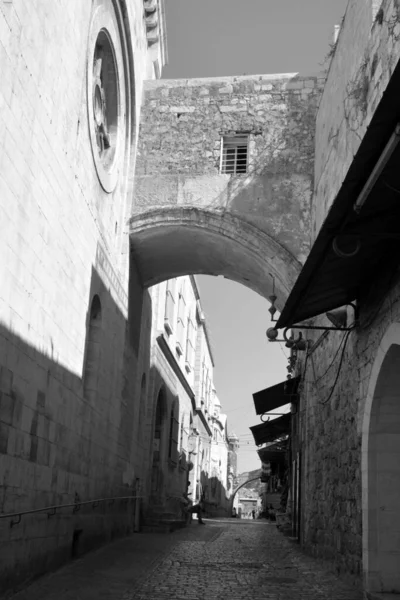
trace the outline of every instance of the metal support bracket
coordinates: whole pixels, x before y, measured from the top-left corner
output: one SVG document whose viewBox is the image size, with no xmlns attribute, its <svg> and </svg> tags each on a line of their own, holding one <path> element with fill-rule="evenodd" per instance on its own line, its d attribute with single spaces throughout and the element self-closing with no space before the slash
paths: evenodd
<svg viewBox="0 0 400 600">
<path fill-rule="evenodd" d="M 291 329 L 310 330 L 332 331 L 350 331 L 354 329 L 354 326 L 350 327 L 343 328 L 337 327 L 309 326 L 297 325 L 299 326 L 292 326 L 284 330 L 287 331 Z"/>
</svg>

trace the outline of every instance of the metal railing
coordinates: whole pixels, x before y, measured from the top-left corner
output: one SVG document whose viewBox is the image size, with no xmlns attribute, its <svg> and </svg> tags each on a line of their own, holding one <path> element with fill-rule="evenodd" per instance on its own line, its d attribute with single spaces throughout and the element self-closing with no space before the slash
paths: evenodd
<svg viewBox="0 0 400 600">
<path fill-rule="evenodd" d="M 17 525 L 21 522 L 22 517 L 29 514 L 47 512 L 48 519 L 55 515 L 58 509 L 67 508 L 73 508 L 73 514 L 80 510 L 81 506 L 92 504 L 92 510 L 102 503 L 109 503 L 110 507 L 116 501 L 123 501 L 128 504 L 128 500 L 145 498 L 142 496 L 134 496 L 110 497 L 97 499 L 86 501 L 75 501 L 72 503 L 55 505 L 24 511 L 20 511 L 12 513 L 0 513 L 0 519 L 11 518 L 10 527 Z"/>
</svg>

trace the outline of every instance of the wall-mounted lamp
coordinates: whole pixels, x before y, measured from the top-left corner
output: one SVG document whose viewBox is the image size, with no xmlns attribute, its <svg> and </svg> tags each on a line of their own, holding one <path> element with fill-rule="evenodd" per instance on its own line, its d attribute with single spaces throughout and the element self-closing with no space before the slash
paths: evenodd
<svg viewBox="0 0 400 600">
<path fill-rule="evenodd" d="M 347 310 L 345 306 L 340 308 L 326 313 L 325 314 L 328 319 L 333 325 L 339 329 L 343 329 L 343 328 L 347 327 Z"/>
<path fill-rule="evenodd" d="M 278 339 L 279 331 L 274 327 L 272 327 L 267 329 L 266 336 L 270 342 L 285 342 L 286 347 L 292 350 L 299 351 L 303 351 L 307 349 L 307 340 L 304 339 L 302 334 L 300 331 L 296 339 L 292 333 L 289 337 L 288 334 L 291 328 L 286 328 L 283 332 L 283 339 Z"/>
<path fill-rule="evenodd" d="M 277 297 L 275 293 L 275 278 L 270 272 L 270 275 L 272 279 L 273 284 L 273 288 L 272 293 L 268 298 L 271 304 L 270 308 L 267 310 L 270 312 L 271 316 L 271 322 L 276 322 L 277 320 L 278 319 L 274 319 L 274 316 L 277 311 L 275 304 Z"/>
<path fill-rule="evenodd" d="M 358 318 L 357 305 L 350 303 L 346 306 L 350 306 L 354 311 L 354 318 L 352 326 L 347 326 L 347 307 L 342 307 L 325 313 L 325 315 L 333 325 L 333 327 L 304 325 L 292 325 L 289 327 L 285 328 L 283 333 L 284 339 L 278 339 L 279 331 L 274 327 L 268 328 L 266 334 L 269 341 L 274 342 L 286 342 L 286 347 L 290 348 L 295 344 L 298 350 L 302 350 L 306 349 L 307 342 L 303 340 L 301 332 L 299 334 L 299 338 L 295 339 L 292 335 L 289 338 L 287 332 L 294 329 L 306 330 L 333 331 L 351 331 L 356 327 Z"/>
</svg>

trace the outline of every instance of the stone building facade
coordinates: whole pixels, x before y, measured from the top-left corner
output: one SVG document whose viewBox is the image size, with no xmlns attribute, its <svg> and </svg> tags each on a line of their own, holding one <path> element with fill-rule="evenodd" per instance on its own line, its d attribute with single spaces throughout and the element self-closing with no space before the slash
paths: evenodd
<svg viewBox="0 0 400 600">
<path fill-rule="evenodd" d="M 144 393 L 141 403 L 144 412 L 142 424 L 138 426 L 143 432 L 143 445 L 146 450 L 143 487 L 145 502 L 143 506 L 143 517 L 148 525 L 157 525 L 182 519 L 182 495 L 187 489 L 188 482 L 191 501 L 195 502 L 205 499 L 206 509 L 213 499 L 214 510 L 220 511 L 226 499 L 228 442 L 226 436 L 226 415 L 220 415 L 221 405 L 217 398 L 213 378 L 214 361 L 210 343 L 209 333 L 201 306 L 199 291 L 194 276 L 186 276 L 166 281 L 149 289 L 152 302 L 152 332 L 150 344 L 150 367 L 146 379 L 149 385 L 143 385 Z M 225 435 L 216 444 L 214 430 L 222 421 Z M 215 472 L 215 461 L 219 471 Z"/>
<path fill-rule="evenodd" d="M 399 343 L 398 168 L 399 153 L 397 148 L 399 113 L 396 102 L 399 79 L 399 59 L 400 5 L 398 1 L 369 2 L 351 0 L 347 9 L 330 67 L 316 122 L 315 186 L 312 204 L 312 233 L 314 241 L 310 255 L 285 306 L 278 327 L 304 322 L 304 316 L 314 319 L 305 323 L 316 327 L 333 326 L 323 313 L 337 309 L 351 331 L 301 331 L 308 341 L 308 351 L 299 353 L 298 374 L 302 377 L 298 418 L 301 460 L 301 539 L 304 546 L 318 556 L 330 559 L 340 571 L 363 576 L 367 598 L 376 598 L 383 593 L 400 594 L 400 522 L 398 510 L 400 498 L 400 426 L 398 393 Z M 327 296 L 323 273 L 328 273 L 333 284 Z M 310 298 L 322 294 L 312 310 Z M 340 307 L 351 301 L 356 301 L 355 309 Z M 297 301 L 299 309 L 288 315 Z"/>
<path fill-rule="evenodd" d="M 213 403 L 212 422 L 211 460 L 209 476 L 208 495 L 207 499 L 209 506 L 207 507 L 209 516 L 229 516 L 230 502 L 229 502 L 232 491 L 229 485 L 228 457 L 229 451 L 229 435 L 227 427 L 227 415 L 221 412 L 221 404 L 216 394 L 214 394 Z"/>
<path fill-rule="evenodd" d="M 0 203 L 1 207 L 0 266 L 0 504 L 2 514 L 17 513 L 16 517 L 0 519 L 0 571 L 1 587 L 50 569 L 96 544 L 133 528 L 133 501 L 83 505 L 73 512 L 74 502 L 135 495 L 137 480 L 144 480 L 141 451 L 136 446 L 141 378 L 148 364 L 151 317 L 150 297 L 141 285 L 139 275 L 131 258 L 126 230 L 127 208 L 131 196 L 143 81 L 157 77 L 166 57 L 162 0 L 103 0 L 42 3 L 24 0 L 0 3 L 0 69 L 3 77 L 0 93 Z M 44 512 L 21 516 L 18 512 L 65 504 L 72 506 L 49 516 Z"/>
</svg>

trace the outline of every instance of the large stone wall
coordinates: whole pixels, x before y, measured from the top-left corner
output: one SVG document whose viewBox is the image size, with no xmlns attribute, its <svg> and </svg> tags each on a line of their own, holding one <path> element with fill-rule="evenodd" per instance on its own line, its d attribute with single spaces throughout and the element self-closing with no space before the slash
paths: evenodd
<svg viewBox="0 0 400 600">
<path fill-rule="evenodd" d="M 339 571 L 359 576 L 363 569 L 363 542 L 365 555 L 368 540 L 363 539 L 363 500 L 366 496 L 367 479 L 362 477 L 362 440 L 368 388 L 370 384 L 371 371 L 382 339 L 391 324 L 400 321 L 400 281 L 393 282 L 393 271 L 387 271 L 376 284 L 375 290 L 363 305 L 360 317 L 360 327 L 349 334 L 342 359 L 344 333 L 331 332 L 321 338 L 321 342 L 307 360 L 305 383 L 301 392 L 300 423 L 302 461 L 302 540 L 306 548 L 319 557 L 329 559 Z M 307 333 L 306 337 L 316 342 L 320 335 Z M 380 290 L 384 290 L 386 298 L 382 299 Z"/>
<path fill-rule="evenodd" d="M 133 438 L 137 415 L 136 394 L 141 315 L 146 323 L 147 302 L 142 310 L 143 291 L 132 260 L 129 266 L 128 239 L 124 228 L 126 204 L 134 158 L 136 117 L 141 113 L 131 90 L 140 98 L 143 78 L 153 77 L 153 65 L 148 59 L 142 0 L 130 2 L 43 2 L 23 0 L 0 3 L 0 70 L 3 77 L 0 92 L 0 203 L 1 207 L 0 266 L 0 504 L 2 512 L 10 513 L 101 497 L 122 495 L 133 488 L 137 474 Z M 41 572 L 70 557 L 74 531 L 81 529 L 79 545 L 82 549 L 131 525 L 131 508 L 116 503 L 113 508 L 82 510 L 74 514 L 69 508 L 50 518 L 44 513 L 23 517 L 21 523 L 11 528 L 9 519 L 1 519 L 0 579 L 2 585 Z M 116 164 L 115 188 L 106 192 L 96 170 L 96 147 L 92 140 L 87 108 L 92 105 L 92 90 L 87 88 L 87 63 L 91 70 L 93 60 L 86 55 L 97 39 L 96 26 L 112 30 L 121 83 L 121 102 L 126 112 L 120 123 L 120 158 Z M 101 338 L 99 344 L 97 394 L 95 400 L 84 397 L 83 382 L 90 304 L 95 293 L 99 296 L 102 310 Z M 127 329 L 128 312 L 132 322 Z M 132 285 L 128 291 L 129 271 Z"/>
<path fill-rule="evenodd" d="M 137 179 L 132 214 L 154 208 L 182 205 L 218 211 L 229 211 L 273 236 L 299 260 L 304 259 L 309 249 L 309 222 L 311 195 L 313 182 L 315 115 L 324 81 L 323 77 L 286 74 L 146 82 L 138 148 Z M 221 136 L 236 131 L 250 132 L 248 175 L 220 175 Z"/>
<path fill-rule="evenodd" d="M 400 2 L 396 0 L 385 0 L 378 2 L 371 0 L 350 0 L 335 49 L 318 112 L 316 127 L 315 188 L 312 204 L 312 233 L 315 238 L 337 194 L 370 122 L 378 103 L 381 99 L 400 56 L 400 48 L 398 43 L 400 32 Z"/>
<path fill-rule="evenodd" d="M 301 421 L 303 484 L 302 516 L 303 544 L 317 556 L 329 559 L 342 571 L 360 574 L 362 557 L 360 453 L 361 443 L 356 424 L 359 397 L 357 375 L 357 362 L 354 358 L 354 338 L 349 338 L 342 368 L 340 381 L 329 399 L 339 365 L 341 349 L 336 353 L 345 334 L 332 332 L 309 358 L 300 412 Z"/>
<path fill-rule="evenodd" d="M 396 269 L 388 251 L 387 261 L 378 278 L 372 281 L 368 294 L 358 299 L 361 310 L 359 327 L 349 334 L 344 353 L 341 344 L 344 333 L 332 332 L 324 335 L 307 361 L 305 383 L 301 393 L 300 428 L 302 443 L 302 538 L 305 546 L 317 555 L 331 560 L 340 571 L 358 575 L 367 570 L 368 540 L 365 536 L 367 518 L 365 499 L 367 495 L 368 478 L 362 470 L 362 446 L 365 442 L 366 401 L 372 366 L 379 351 L 380 342 L 391 324 L 400 318 L 399 296 L 400 290 Z M 392 0 L 384 0 L 380 3 L 361 0 L 352 0 L 349 4 L 329 71 L 317 118 L 315 188 L 313 200 L 313 232 L 316 236 L 340 187 L 399 59 L 400 3 Z M 320 336 L 307 331 L 305 336 L 316 342 Z M 314 324 L 332 325 L 320 316 Z"/>
<path fill-rule="evenodd" d="M 267 298 L 273 290 L 271 273 L 275 279 L 278 303 L 283 302 L 297 278 L 301 264 L 309 251 L 311 195 L 313 187 L 314 141 L 315 118 L 324 78 L 287 74 L 150 82 L 145 85 L 139 140 L 135 192 L 133 196 L 130 225 L 131 241 L 145 285 L 153 285 L 166 279 L 190 273 L 219 274 L 245 285 Z M 220 174 L 221 142 L 223 135 L 244 131 L 249 134 L 249 151 L 248 174 Z"/>
</svg>

